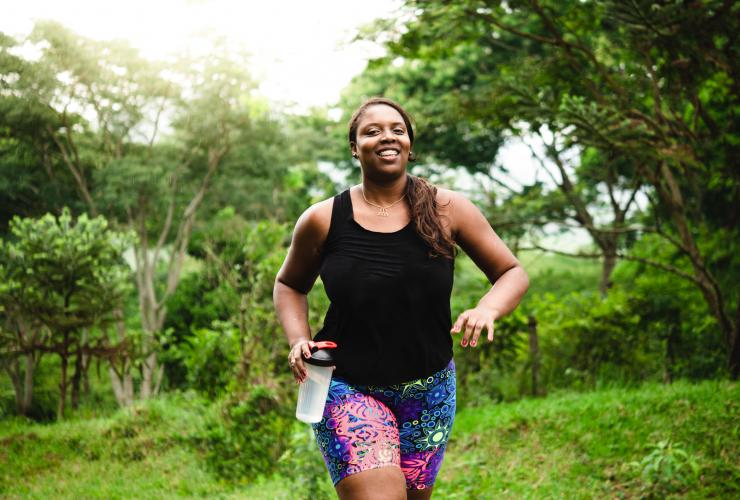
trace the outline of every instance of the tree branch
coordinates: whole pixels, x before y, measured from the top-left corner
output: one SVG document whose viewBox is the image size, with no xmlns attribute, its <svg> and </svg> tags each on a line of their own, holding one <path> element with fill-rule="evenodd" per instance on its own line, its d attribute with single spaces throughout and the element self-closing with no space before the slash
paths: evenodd
<svg viewBox="0 0 740 500">
<path fill-rule="evenodd" d="M 617 253 L 615 257 L 625 260 L 639 262 L 671 273 L 695 284 L 700 284 L 699 280 L 693 275 L 685 272 L 674 266 L 637 256 Z M 544 247 L 533 243 L 531 247 L 522 247 L 518 250 L 538 250 L 559 255 L 578 258 L 591 259 L 603 259 L 603 254 L 571 253 Z"/>
</svg>

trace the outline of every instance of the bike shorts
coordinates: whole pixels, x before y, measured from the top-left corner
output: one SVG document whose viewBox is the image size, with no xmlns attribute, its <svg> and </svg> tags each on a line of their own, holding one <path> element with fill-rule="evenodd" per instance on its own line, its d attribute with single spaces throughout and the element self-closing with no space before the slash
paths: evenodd
<svg viewBox="0 0 740 500">
<path fill-rule="evenodd" d="M 454 419 L 456 403 L 456 381 L 454 361 L 451 360 L 447 367 L 427 377 L 396 385 L 380 386 L 351 384 L 339 377 L 334 377 L 331 382 L 322 420 L 312 426 L 334 486 L 347 476 L 367 470 L 392 465 L 400 467 L 405 477 L 407 489 L 423 489 L 432 487 L 439 471 Z"/>
</svg>

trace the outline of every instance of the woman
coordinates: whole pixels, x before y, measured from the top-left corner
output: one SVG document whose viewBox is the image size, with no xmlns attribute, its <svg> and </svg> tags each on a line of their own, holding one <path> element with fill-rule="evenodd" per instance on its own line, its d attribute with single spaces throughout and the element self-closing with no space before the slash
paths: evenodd
<svg viewBox="0 0 740 500">
<path fill-rule="evenodd" d="M 362 183 L 308 208 L 297 221 L 289 253 L 277 276 L 274 292 L 275 307 L 290 344 L 289 363 L 299 384 L 307 376 L 303 359 L 310 357 L 311 337 L 307 316 L 307 294 L 320 274 L 331 303 L 323 327 L 314 340 L 333 340 L 339 345 L 332 353 L 337 363 L 322 421 L 312 427 L 340 499 L 430 498 L 434 481 L 439 470 L 455 412 L 455 379 L 451 334 L 461 333 L 461 347 L 475 347 L 484 328 L 489 341 L 493 341 L 494 321 L 515 308 L 528 287 L 528 276 L 476 207 L 459 193 L 439 188 L 407 173 L 414 137 L 411 120 L 400 105 L 387 99 L 374 98 L 361 105 L 350 120 L 349 143 L 353 158 L 360 160 Z M 494 285 L 474 308 L 464 311 L 452 325 L 449 311 L 456 244 L 463 248 Z"/>
</svg>

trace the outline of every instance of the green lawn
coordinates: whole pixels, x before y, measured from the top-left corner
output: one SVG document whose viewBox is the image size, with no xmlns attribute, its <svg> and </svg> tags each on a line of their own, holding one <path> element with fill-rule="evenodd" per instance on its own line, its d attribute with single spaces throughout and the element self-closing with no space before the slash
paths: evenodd
<svg viewBox="0 0 740 500">
<path fill-rule="evenodd" d="M 730 382 L 705 382 L 700 384 L 646 385 L 638 389 L 613 389 L 590 393 L 562 393 L 542 399 L 459 410 L 435 498 L 649 498 L 737 498 L 740 493 L 739 447 L 740 441 L 740 388 Z M 159 498 L 188 497 L 229 498 L 301 498 L 301 488 L 287 477 L 262 478 L 250 484 L 235 484 L 211 476 L 187 437 L 201 424 L 208 409 L 182 396 L 148 403 L 146 407 L 105 418 L 76 420 L 51 425 L 32 424 L 18 420 L 0 421 L 0 497 L 5 498 Z"/>
</svg>

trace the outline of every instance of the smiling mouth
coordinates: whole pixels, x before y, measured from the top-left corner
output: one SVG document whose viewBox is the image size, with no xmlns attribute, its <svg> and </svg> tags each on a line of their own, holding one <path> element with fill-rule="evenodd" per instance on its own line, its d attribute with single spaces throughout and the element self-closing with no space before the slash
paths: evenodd
<svg viewBox="0 0 740 500">
<path fill-rule="evenodd" d="M 383 149 L 377 153 L 381 158 L 392 159 L 393 159 L 399 156 L 400 152 L 399 150 L 395 149 Z"/>
</svg>

